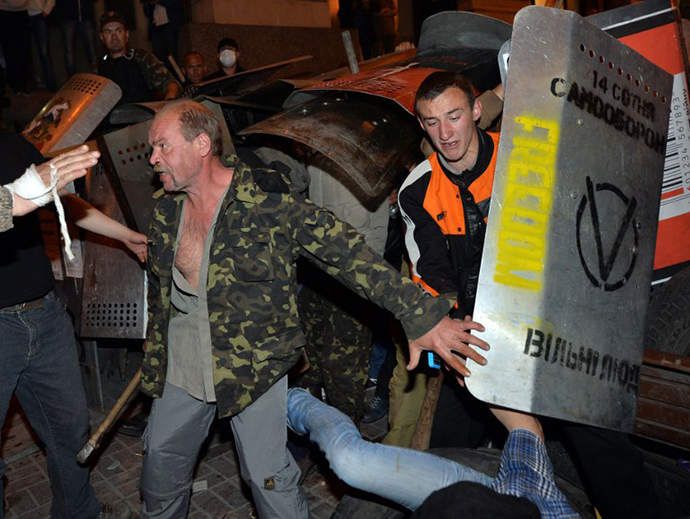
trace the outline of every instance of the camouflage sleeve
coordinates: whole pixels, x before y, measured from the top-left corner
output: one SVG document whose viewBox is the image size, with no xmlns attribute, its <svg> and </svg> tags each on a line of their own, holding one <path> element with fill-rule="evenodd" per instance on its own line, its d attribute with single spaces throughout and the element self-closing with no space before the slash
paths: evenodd
<svg viewBox="0 0 690 519">
<path fill-rule="evenodd" d="M 298 194 L 294 194 L 289 206 L 291 210 L 289 215 L 292 232 L 300 247 L 301 254 L 360 295 L 391 312 L 402 324 L 409 339 L 413 340 L 425 334 L 446 315 L 455 302 L 448 297 L 427 297 L 413 282 L 394 269 L 380 256 L 365 244 L 363 236 L 350 226 L 339 220 L 330 212 L 317 206 Z"/>
<path fill-rule="evenodd" d="M 155 332 L 160 324 L 159 321 L 163 314 L 162 309 L 162 300 L 160 290 L 161 286 L 160 281 L 158 264 L 158 260 L 155 249 L 155 242 L 153 226 L 150 226 L 148 235 L 151 241 L 148 245 L 146 270 L 147 278 L 147 311 L 148 315 L 146 339 L 150 346 L 159 342 Z"/>
<path fill-rule="evenodd" d="M 154 55 L 147 52 L 135 52 L 135 58 L 143 74 L 149 88 L 165 93 L 166 85 L 171 81 L 177 84 L 182 89 L 181 85 L 173 76 L 163 63 L 157 59 Z"/>
<path fill-rule="evenodd" d="M 147 322 L 145 358 L 142 367 L 142 388 L 146 394 L 156 397 L 161 395 L 162 388 L 160 382 L 162 378 L 161 369 L 165 352 L 165 346 L 161 330 L 166 329 L 165 315 L 162 298 L 157 246 L 162 238 L 156 223 L 159 215 L 157 208 L 152 218 L 148 233 L 149 240 L 146 269 L 147 279 Z"/>
<path fill-rule="evenodd" d="M 12 228 L 13 224 L 12 212 L 13 208 L 13 195 L 9 190 L 1 186 L 0 187 L 0 232 L 3 232 Z"/>
</svg>

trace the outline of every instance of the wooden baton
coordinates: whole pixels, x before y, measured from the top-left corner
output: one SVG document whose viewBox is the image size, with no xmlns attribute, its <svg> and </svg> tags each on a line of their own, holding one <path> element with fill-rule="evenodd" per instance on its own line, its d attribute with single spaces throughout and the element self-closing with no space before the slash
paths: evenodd
<svg viewBox="0 0 690 519">
<path fill-rule="evenodd" d="M 139 368 L 128 384 L 125 389 L 97 429 L 91 436 L 88 441 L 81 449 L 77 455 L 77 462 L 81 464 L 85 463 L 96 448 L 97 449 L 102 438 L 111 427 L 131 396 L 138 387 L 141 377 L 141 368 Z"/>
</svg>

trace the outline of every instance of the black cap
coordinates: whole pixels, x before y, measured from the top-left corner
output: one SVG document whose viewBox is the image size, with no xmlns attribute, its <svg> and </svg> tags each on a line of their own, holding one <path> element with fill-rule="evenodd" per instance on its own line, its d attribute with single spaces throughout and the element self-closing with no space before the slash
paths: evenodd
<svg viewBox="0 0 690 519">
<path fill-rule="evenodd" d="M 220 52 L 223 48 L 228 47 L 236 49 L 234 50 L 239 50 L 239 48 L 235 40 L 231 38 L 224 38 L 219 41 L 217 48 L 217 52 Z"/>
<path fill-rule="evenodd" d="M 103 14 L 100 18 L 100 24 L 101 30 L 106 23 L 114 22 L 118 22 L 122 24 L 127 28 L 127 24 L 124 16 L 122 13 L 115 11 L 108 11 Z"/>
</svg>

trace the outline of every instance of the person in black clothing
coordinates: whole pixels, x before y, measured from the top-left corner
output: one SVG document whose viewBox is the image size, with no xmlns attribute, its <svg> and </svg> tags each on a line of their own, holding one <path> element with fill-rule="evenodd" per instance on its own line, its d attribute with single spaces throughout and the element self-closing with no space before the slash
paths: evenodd
<svg viewBox="0 0 690 519">
<path fill-rule="evenodd" d="M 109 52 L 98 62 L 98 74 L 107 78 L 118 84 L 122 90 L 122 96 L 117 105 L 128 103 L 154 101 L 157 93 L 167 100 L 177 98 L 181 90 L 181 86 L 164 65 L 151 54 L 143 50 L 128 48 L 129 32 L 123 15 L 113 11 L 103 14 L 100 21 L 101 27 L 100 37 Z"/>
<path fill-rule="evenodd" d="M 3 0 L 0 4 L 0 44 L 6 65 L 6 77 L 7 85 L 15 94 L 27 94 L 29 90 L 29 83 L 31 64 L 31 47 L 29 17 L 26 7 L 26 2 L 21 0 Z"/>
<path fill-rule="evenodd" d="M 206 74 L 206 69 L 204 57 L 198 52 L 194 51 L 187 52 L 183 59 L 183 70 L 186 78 L 183 85 L 185 88 L 199 83 L 203 81 Z"/>
<path fill-rule="evenodd" d="M 240 57 L 240 51 L 237 42 L 231 38 L 222 38 L 217 45 L 217 54 L 220 67 L 217 71 L 204 78 L 205 81 L 227 77 L 245 71 L 239 63 Z"/>
<path fill-rule="evenodd" d="M 149 20 L 149 39 L 151 40 L 154 56 L 170 68 L 168 57 L 171 56 L 177 63 L 178 59 L 178 38 L 183 16 L 183 8 L 181 0 L 143 0 L 144 11 Z"/>
<path fill-rule="evenodd" d="M 14 227 L 0 234 L 0 378 L 0 429 L 5 417 L 12 394 L 16 395 L 33 428 L 45 446 L 53 495 L 51 518 L 128 518 L 131 514 L 126 504 L 112 505 L 99 503 L 88 480 L 90 470 L 77 464 L 76 455 L 88 438 L 89 415 L 77 357 L 77 347 L 71 320 L 53 289 L 55 282 L 50 263 L 43 251 L 43 240 L 37 213 L 14 218 Z M 40 164 L 44 160 L 38 150 L 17 134 L 0 130 L 0 185 L 5 185 L 20 177 L 31 164 Z M 135 252 L 145 252 L 146 236 L 134 232 L 107 217 L 82 201 L 78 206 L 75 224 L 123 241 Z M 0 459 L 0 503 L 2 499 L 5 463 Z M 0 519 L 5 516 L 0 505 Z"/>
</svg>

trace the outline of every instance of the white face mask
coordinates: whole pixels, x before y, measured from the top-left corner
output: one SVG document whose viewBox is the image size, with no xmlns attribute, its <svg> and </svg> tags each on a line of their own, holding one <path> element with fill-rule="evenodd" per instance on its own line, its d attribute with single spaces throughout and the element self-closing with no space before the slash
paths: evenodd
<svg viewBox="0 0 690 519">
<path fill-rule="evenodd" d="M 234 50 L 226 49 L 220 52 L 219 60 L 222 66 L 228 68 L 232 67 L 236 62 L 237 56 Z"/>
</svg>

